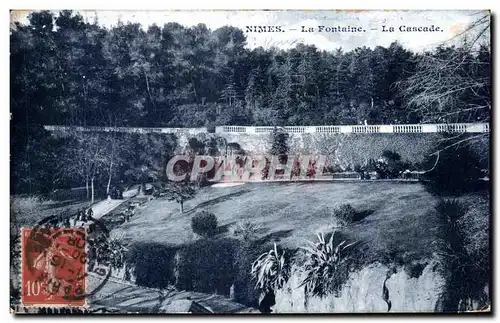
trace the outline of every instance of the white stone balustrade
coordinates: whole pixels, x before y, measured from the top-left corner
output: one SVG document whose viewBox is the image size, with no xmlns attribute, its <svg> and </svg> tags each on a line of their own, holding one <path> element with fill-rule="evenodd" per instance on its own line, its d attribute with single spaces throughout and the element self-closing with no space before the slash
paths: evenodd
<svg viewBox="0 0 500 323">
<path fill-rule="evenodd" d="M 459 123 L 455 124 L 409 124 L 387 125 L 343 125 L 321 126 L 289 126 L 281 127 L 285 132 L 294 134 L 313 133 L 326 133 L 330 134 L 353 133 L 369 134 L 384 133 L 427 133 L 450 132 L 458 133 L 462 132 L 475 133 L 486 133 L 490 132 L 490 127 L 489 123 Z M 86 127 L 78 126 L 63 126 L 47 125 L 43 127 L 49 131 L 74 131 L 97 132 L 117 132 L 140 133 L 183 133 L 194 134 L 208 132 L 207 127 L 195 128 L 168 128 L 134 127 L 108 127 L 90 126 Z M 275 127 L 269 126 L 230 126 L 218 126 L 214 128 L 216 133 L 263 134 L 272 132 Z"/>
</svg>

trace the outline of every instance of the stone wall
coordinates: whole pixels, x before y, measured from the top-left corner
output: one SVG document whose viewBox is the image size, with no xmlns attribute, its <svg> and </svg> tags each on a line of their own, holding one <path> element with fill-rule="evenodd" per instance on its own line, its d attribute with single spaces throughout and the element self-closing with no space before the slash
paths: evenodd
<svg viewBox="0 0 500 323">
<path fill-rule="evenodd" d="M 370 158 L 375 159 L 379 158 L 384 150 L 391 150 L 400 154 L 403 159 L 413 163 L 422 161 L 425 156 L 430 152 L 439 134 L 433 133 L 412 133 L 390 134 L 386 133 L 368 134 L 359 134 L 355 133 L 345 134 L 313 133 L 304 133 L 300 134 L 290 134 L 289 143 L 290 153 L 294 154 L 311 155 L 321 154 L 330 156 L 335 163 L 343 167 L 364 163 Z M 271 146 L 270 135 L 266 133 L 260 134 L 232 133 L 205 133 L 194 136 L 201 141 L 216 139 L 219 143 L 219 151 L 225 151 L 225 144 L 238 143 L 247 154 L 264 154 L 268 152 Z M 178 148 L 177 153 L 187 152 L 189 135 L 179 135 L 178 140 Z"/>
</svg>

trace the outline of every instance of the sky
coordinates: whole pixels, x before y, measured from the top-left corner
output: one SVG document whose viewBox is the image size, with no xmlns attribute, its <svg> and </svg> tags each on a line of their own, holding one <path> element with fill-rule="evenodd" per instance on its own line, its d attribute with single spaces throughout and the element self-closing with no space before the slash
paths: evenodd
<svg viewBox="0 0 500 323">
<path fill-rule="evenodd" d="M 109 27 L 117 25 L 118 21 L 140 23 L 145 28 L 153 24 L 162 25 L 169 22 L 177 22 L 186 26 L 192 26 L 202 22 L 212 29 L 216 29 L 225 25 L 229 25 L 241 28 L 247 36 L 247 47 L 251 48 L 260 47 L 269 48 L 273 46 L 283 49 L 294 47 L 298 43 L 313 45 L 320 49 L 327 50 L 334 50 L 340 47 L 346 50 L 364 46 L 372 48 L 379 45 L 386 47 L 395 41 L 414 51 L 419 51 L 431 49 L 445 41 L 449 40 L 464 30 L 478 15 L 478 11 L 452 10 L 405 11 L 401 10 L 397 11 L 334 10 L 258 11 L 205 11 L 201 10 L 185 11 L 78 11 L 85 19 L 91 22 L 97 17 L 99 24 Z M 345 27 L 350 25 L 360 27 L 367 32 L 345 33 L 319 32 L 317 26 Z M 255 25 L 282 26 L 285 32 L 271 33 L 254 33 L 246 32 L 246 27 Z M 440 26 L 441 32 L 402 32 L 397 29 L 402 25 L 407 26 Z M 11 21 L 19 21 L 26 24 L 28 11 L 11 13 Z M 395 27 L 395 32 L 382 32 L 382 25 Z M 302 26 L 313 27 L 315 31 L 310 33 L 300 32 Z"/>
</svg>

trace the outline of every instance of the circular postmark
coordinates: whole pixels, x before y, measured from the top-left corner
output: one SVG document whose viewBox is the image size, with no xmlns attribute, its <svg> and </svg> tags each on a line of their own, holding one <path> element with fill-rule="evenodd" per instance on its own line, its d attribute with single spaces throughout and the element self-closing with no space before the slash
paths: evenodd
<svg viewBox="0 0 500 323">
<path fill-rule="evenodd" d="M 46 305 L 85 306 L 88 298 L 99 291 L 104 286 L 111 275 L 112 268 L 106 258 L 99 255 L 99 251 L 110 249 L 107 245 L 109 232 L 103 222 L 88 216 L 85 221 L 78 223 L 75 219 L 74 226 L 70 226 L 69 221 L 70 216 L 64 219 L 56 216 L 50 216 L 39 222 L 35 227 L 22 229 L 22 282 L 21 293 L 23 305 L 28 306 Z M 73 217 L 78 218 L 80 213 Z"/>
</svg>

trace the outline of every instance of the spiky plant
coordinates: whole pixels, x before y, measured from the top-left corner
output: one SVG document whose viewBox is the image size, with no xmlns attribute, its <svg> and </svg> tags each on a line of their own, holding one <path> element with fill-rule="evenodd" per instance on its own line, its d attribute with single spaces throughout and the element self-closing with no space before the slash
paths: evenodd
<svg viewBox="0 0 500 323">
<path fill-rule="evenodd" d="M 448 223 L 453 224 L 466 214 L 467 210 L 464 204 L 462 204 L 459 200 L 455 199 L 451 199 L 449 200 L 441 200 L 435 208 L 439 215 L 443 217 Z"/>
<path fill-rule="evenodd" d="M 306 276 L 299 287 L 304 285 L 306 292 L 314 296 L 323 296 L 330 292 L 337 291 L 340 286 L 347 275 L 347 268 L 342 266 L 348 257 L 343 252 L 356 243 L 346 244 L 346 239 L 336 245 L 334 242 L 334 236 L 336 232 L 334 231 L 327 242 L 323 233 L 317 234 L 318 242 L 307 241 L 311 246 L 301 248 L 306 251 L 306 261 L 303 268 Z"/>
<path fill-rule="evenodd" d="M 441 221 L 440 234 L 443 238 L 442 241 L 438 242 L 441 247 L 438 255 L 447 263 L 458 271 L 465 275 L 467 267 L 463 264 L 470 263 L 469 258 L 465 249 L 464 244 L 465 244 L 464 237 L 459 225 L 459 219 L 465 215 L 467 211 L 466 207 L 456 199 L 452 199 L 450 200 L 441 200 L 435 208 Z"/>
<path fill-rule="evenodd" d="M 253 263 L 251 271 L 252 277 L 256 282 L 255 288 L 265 292 L 273 291 L 282 287 L 288 279 L 290 275 L 290 269 L 289 264 L 285 257 L 285 251 L 279 252 L 276 244 L 274 244 L 274 248 L 269 251 L 260 255 Z"/>
<path fill-rule="evenodd" d="M 240 223 L 238 223 L 234 228 L 234 232 L 233 230 L 234 235 L 240 237 L 244 241 L 249 241 L 255 239 L 257 236 L 258 231 L 261 229 L 261 225 L 247 221 L 244 222 Z"/>
</svg>

